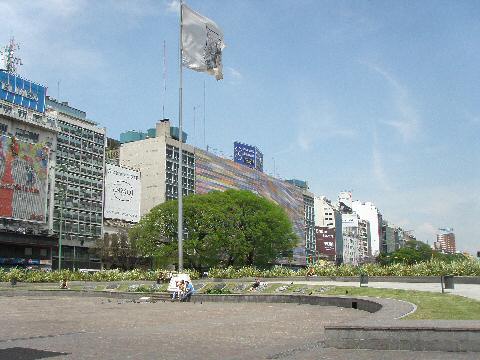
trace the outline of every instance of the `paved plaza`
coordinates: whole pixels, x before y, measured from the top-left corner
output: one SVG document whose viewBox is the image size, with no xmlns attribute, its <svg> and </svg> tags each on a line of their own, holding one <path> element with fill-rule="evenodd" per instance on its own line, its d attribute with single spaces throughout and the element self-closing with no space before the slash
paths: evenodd
<svg viewBox="0 0 480 360">
<path fill-rule="evenodd" d="M 46 358 L 59 359 L 307 359 L 440 359 L 478 359 L 478 353 L 456 353 L 358 350 L 341 350 L 323 347 L 324 325 L 342 323 L 367 318 L 370 314 L 362 311 L 332 307 L 290 304 L 244 303 L 173 303 L 169 302 L 139 303 L 123 300 L 89 297 L 43 296 L 17 296 L 0 296 L 2 312 L 2 325 L 0 329 L 0 359 L 18 359 L 33 360 Z"/>
</svg>

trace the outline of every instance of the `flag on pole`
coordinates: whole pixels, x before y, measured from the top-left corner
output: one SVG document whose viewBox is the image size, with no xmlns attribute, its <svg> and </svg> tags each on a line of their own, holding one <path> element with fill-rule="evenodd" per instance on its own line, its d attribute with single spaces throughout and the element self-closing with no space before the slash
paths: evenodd
<svg viewBox="0 0 480 360">
<path fill-rule="evenodd" d="M 223 33 L 219 27 L 211 20 L 190 9 L 186 5 L 182 5 L 182 64 L 188 68 L 200 72 L 206 72 L 214 76 L 218 80 L 223 79 L 222 68 L 222 51 L 225 46 L 223 39 Z"/>
</svg>

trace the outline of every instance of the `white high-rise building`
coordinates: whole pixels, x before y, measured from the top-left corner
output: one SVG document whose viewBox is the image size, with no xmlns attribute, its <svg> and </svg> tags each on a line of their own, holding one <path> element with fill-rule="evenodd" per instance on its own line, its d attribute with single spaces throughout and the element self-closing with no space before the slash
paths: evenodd
<svg viewBox="0 0 480 360">
<path fill-rule="evenodd" d="M 371 255 L 376 256 L 380 253 L 381 245 L 380 237 L 381 231 L 381 216 L 378 210 L 374 204 L 370 202 L 363 203 L 359 201 L 352 201 L 352 210 L 363 220 L 367 220 L 370 225 L 370 241 L 371 247 L 370 251 Z"/>
<path fill-rule="evenodd" d="M 322 227 L 335 228 L 335 208 L 332 204 L 330 200 L 329 200 L 324 196 L 318 197 L 314 196 L 314 210 L 315 226 Z"/>
</svg>

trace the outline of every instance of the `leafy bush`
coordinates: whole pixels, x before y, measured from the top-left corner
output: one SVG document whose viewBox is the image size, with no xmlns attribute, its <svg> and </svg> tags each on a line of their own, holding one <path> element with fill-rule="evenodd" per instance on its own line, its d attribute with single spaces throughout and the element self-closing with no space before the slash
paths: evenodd
<svg viewBox="0 0 480 360">
<path fill-rule="evenodd" d="M 231 294 L 232 292 L 227 288 L 221 288 L 223 289 L 217 288 L 210 288 L 205 291 L 206 294 L 213 294 L 217 295 L 226 294 Z"/>
<path fill-rule="evenodd" d="M 397 263 L 389 265 L 371 264 L 366 264 L 359 266 L 344 264 L 337 266 L 331 263 L 324 261 L 320 261 L 313 265 L 296 271 L 285 267 L 277 266 L 269 270 L 263 270 L 253 267 L 249 267 L 235 268 L 231 267 L 223 268 L 212 268 L 209 272 L 209 277 L 228 279 L 233 278 L 254 277 L 273 278 L 271 277 L 318 276 L 340 277 L 351 276 L 357 276 L 364 274 L 371 276 L 439 276 L 443 275 L 470 276 L 480 276 L 480 262 L 469 259 L 448 262 L 437 259 L 425 262 L 420 262 L 412 265 Z"/>
<path fill-rule="evenodd" d="M 129 271 L 109 270 L 105 270 L 93 273 L 83 273 L 76 271 L 65 270 L 48 272 L 36 270 L 28 270 L 15 268 L 8 271 L 0 269 L 0 282 L 7 282 L 14 278 L 18 281 L 22 282 L 35 283 L 58 282 L 64 279 L 68 281 L 93 281 L 100 282 L 123 281 L 156 281 L 158 278 L 161 281 L 167 281 L 170 277 L 171 272 L 164 270 L 146 271 L 137 269 Z M 188 273 L 191 279 L 199 279 L 199 273 L 195 270 L 185 270 L 184 272 Z"/>
</svg>

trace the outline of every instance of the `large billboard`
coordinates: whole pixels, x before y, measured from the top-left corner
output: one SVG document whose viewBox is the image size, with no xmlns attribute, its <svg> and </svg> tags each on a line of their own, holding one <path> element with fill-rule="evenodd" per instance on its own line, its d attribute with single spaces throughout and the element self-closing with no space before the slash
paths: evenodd
<svg viewBox="0 0 480 360">
<path fill-rule="evenodd" d="M 40 222 L 46 222 L 49 150 L 44 144 L 33 144 L 24 142 L 17 139 L 2 135 L 0 138 L 0 217 L 29 221 Z"/>
<path fill-rule="evenodd" d="M 196 178 L 195 185 L 196 194 L 204 194 L 214 190 L 223 191 L 230 189 L 244 190 L 248 190 L 272 201 L 281 206 L 286 212 L 292 222 L 293 228 L 299 238 L 299 242 L 293 252 L 293 259 L 296 264 L 304 265 L 306 261 L 305 256 L 305 233 L 304 212 L 303 193 L 300 189 L 284 181 L 268 176 L 261 172 L 244 166 L 226 159 L 221 158 L 203 151 L 196 150 L 195 173 Z"/>
<path fill-rule="evenodd" d="M 0 99 L 43 113 L 45 110 L 45 103 L 46 89 L 45 87 L 34 83 L 28 80 L 25 80 L 13 74 L 11 74 L 3 70 L 0 70 Z"/>
<path fill-rule="evenodd" d="M 263 172 L 263 155 L 256 147 L 235 141 L 234 144 L 234 161 L 237 163 L 247 166 L 247 167 L 256 169 Z"/>
<path fill-rule="evenodd" d="M 320 256 L 324 255 L 331 260 L 335 260 L 336 251 L 335 250 L 335 244 L 336 240 L 335 235 L 335 228 L 324 227 L 320 227 L 316 226 L 315 228 L 316 240 L 316 249 Z"/>
<path fill-rule="evenodd" d="M 135 170 L 112 164 L 106 164 L 105 185 L 105 194 L 104 217 L 110 219 L 117 219 L 132 222 L 138 222 L 140 219 L 140 199 L 141 193 L 140 172 Z"/>
</svg>

